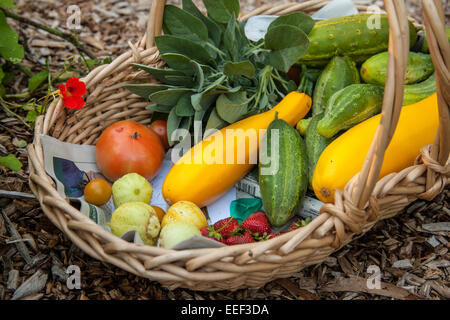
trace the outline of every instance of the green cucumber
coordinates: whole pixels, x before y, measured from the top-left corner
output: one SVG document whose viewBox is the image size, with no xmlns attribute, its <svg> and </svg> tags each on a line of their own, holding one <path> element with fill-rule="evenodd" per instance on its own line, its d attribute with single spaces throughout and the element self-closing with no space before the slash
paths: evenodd
<svg viewBox="0 0 450 320">
<path fill-rule="evenodd" d="M 380 112 L 383 102 L 384 88 L 379 86 L 370 84 L 354 84 L 346 87 L 335 93 L 328 101 L 324 117 L 318 122 L 317 130 L 323 137 L 330 138 L 342 130 L 348 129 Z"/>
<path fill-rule="evenodd" d="M 411 84 L 423 81 L 429 77 L 434 71 L 434 66 L 430 55 L 421 53 L 409 52 L 408 63 L 405 78 L 405 84 Z M 361 67 L 361 77 L 364 82 L 384 86 L 386 81 L 388 57 L 388 51 L 383 52 L 373 56 L 364 62 Z"/>
<path fill-rule="evenodd" d="M 305 195 L 308 183 L 307 158 L 305 142 L 297 131 L 285 121 L 281 119 L 275 119 L 269 126 L 264 136 L 261 146 L 263 151 L 259 154 L 267 154 L 269 161 L 260 158 L 259 165 L 259 182 L 261 197 L 266 214 L 271 225 L 277 227 L 283 226 L 294 214 L 300 202 Z"/>
<path fill-rule="evenodd" d="M 312 66 L 325 65 L 332 57 L 337 55 L 348 56 L 357 63 L 364 61 L 369 56 L 387 50 L 389 41 L 389 24 L 387 14 L 376 15 L 368 13 L 366 14 L 359 14 L 328 19 L 316 22 L 308 37 L 310 42 L 309 47 L 305 55 L 300 58 L 299 63 L 303 63 Z M 409 21 L 409 27 L 410 45 L 413 46 L 417 38 L 417 34 L 413 24 Z M 379 25 L 375 24 L 379 21 Z"/>
<path fill-rule="evenodd" d="M 332 58 L 320 75 L 316 83 L 313 96 L 312 115 L 315 115 L 321 113 L 325 110 L 327 101 L 334 93 L 351 84 L 360 83 L 359 73 L 353 61 L 347 57 L 336 56 Z"/>
<path fill-rule="evenodd" d="M 312 118 L 310 117 L 302 119 L 297 123 L 296 128 L 298 132 L 299 132 L 301 136 L 305 136 L 305 134 L 310 123 Z"/>
<path fill-rule="evenodd" d="M 319 122 L 323 117 L 325 113 L 319 113 L 321 114 L 314 115 L 309 122 L 308 126 L 306 130 L 305 137 L 306 150 L 308 157 L 308 178 L 309 188 L 312 189 L 312 182 L 314 170 L 318 160 L 320 156 L 323 151 L 335 138 L 335 136 L 331 138 L 326 138 L 321 135 L 317 132 L 317 126 Z"/>
<path fill-rule="evenodd" d="M 435 72 L 427 79 L 419 83 L 404 86 L 404 92 L 403 105 L 409 105 L 424 99 L 436 92 L 436 85 Z"/>
</svg>

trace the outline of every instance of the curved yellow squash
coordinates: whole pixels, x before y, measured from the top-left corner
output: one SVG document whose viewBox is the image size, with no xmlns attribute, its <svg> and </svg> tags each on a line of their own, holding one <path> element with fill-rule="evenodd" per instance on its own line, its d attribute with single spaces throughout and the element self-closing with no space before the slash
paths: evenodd
<svg viewBox="0 0 450 320">
<path fill-rule="evenodd" d="M 382 115 L 377 115 L 348 130 L 326 147 L 319 159 L 314 172 L 312 185 L 316 196 L 322 201 L 329 203 L 334 201 L 334 189 L 343 190 L 348 181 L 361 170 Z M 383 164 L 380 172 L 379 179 L 390 173 L 398 172 L 412 165 L 419 154 L 422 147 L 433 143 L 439 123 L 439 118 L 436 93 L 429 97 L 414 104 L 403 107 L 395 133 L 386 151 Z"/>
<path fill-rule="evenodd" d="M 257 162 L 259 145 L 266 129 L 275 118 L 275 113 L 278 112 L 278 118 L 286 121 L 293 126 L 308 113 L 311 105 L 311 99 L 307 94 L 296 92 L 291 92 L 277 105 L 269 111 L 256 115 L 247 118 L 232 124 L 214 133 L 194 146 L 175 163 L 164 180 L 162 191 L 163 196 L 169 204 L 184 200 L 190 201 L 201 207 L 211 204 L 223 195 L 237 182 L 252 169 Z"/>
</svg>

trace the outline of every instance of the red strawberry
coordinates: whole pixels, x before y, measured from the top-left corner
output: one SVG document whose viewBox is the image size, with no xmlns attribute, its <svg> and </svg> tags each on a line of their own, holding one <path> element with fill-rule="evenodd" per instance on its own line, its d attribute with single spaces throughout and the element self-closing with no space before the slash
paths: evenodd
<svg viewBox="0 0 450 320">
<path fill-rule="evenodd" d="M 309 217 L 304 220 L 299 218 L 300 219 L 298 219 L 290 225 L 287 231 L 289 232 L 295 230 L 299 228 L 307 225 L 311 220 Z"/>
<path fill-rule="evenodd" d="M 233 217 L 229 217 L 231 218 L 227 218 L 217 221 L 214 225 L 214 230 L 220 234 L 224 237 L 228 237 L 232 233 L 237 232 L 239 228 L 239 222 Z"/>
<path fill-rule="evenodd" d="M 206 226 L 200 229 L 200 230 L 203 236 L 214 240 L 222 242 L 223 238 L 221 234 L 214 230 L 213 227 L 209 226 Z"/>
<path fill-rule="evenodd" d="M 254 242 L 253 236 L 249 232 L 245 231 L 242 235 L 234 235 L 229 237 L 225 239 L 225 244 L 230 245 L 234 245 L 241 244 L 250 243 Z"/>
<path fill-rule="evenodd" d="M 259 235 L 264 235 L 264 233 L 268 234 L 272 231 L 271 230 L 266 214 L 262 211 L 257 211 L 253 213 L 241 224 L 243 228 L 255 234 L 257 233 Z"/>
</svg>

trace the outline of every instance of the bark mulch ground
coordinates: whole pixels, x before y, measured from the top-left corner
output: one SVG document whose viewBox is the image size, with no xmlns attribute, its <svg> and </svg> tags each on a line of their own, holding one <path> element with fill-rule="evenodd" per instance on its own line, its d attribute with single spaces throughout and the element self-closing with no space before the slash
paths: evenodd
<svg viewBox="0 0 450 320">
<path fill-rule="evenodd" d="M 394 218 L 380 222 L 369 232 L 329 257 L 321 264 L 304 269 L 290 278 L 275 280 L 258 289 L 244 289 L 235 291 L 199 292 L 183 289 L 167 290 L 158 283 L 135 276 L 113 266 L 93 259 L 79 250 L 46 218 L 35 199 L 14 198 L 9 192 L 7 196 L 1 191 L 11 191 L 29 194 L 27 156 L 24 142 L 31 143 L 34 131 L 15 116 L 1 110 L 0 115 L 0 155 L 15 154 L 24 167 L 16 173 L 0 166 L 0 299 L 171 299 L 195 300 L 212 299 L 242 299 L 301 300 L 322 299 L 345 300 L 388 299 L 450 299 L 450 255 L 449 251 L 450 231 L 450 209 L 448 188 L 431 202 L 417 200 Z M 100 58 L 114 58 L 128 49 L 128 41 L 136 42 L 143 33 L 151 1 L 146 0 L 124 1 L 75 0 L 67 1 L 34 1 L 16 0 L 19 9 L 14 12 L 23 16 L 66 31 L 67 6 L 77 4 L 81 9 L 82 29 L 76 32 L 87 49 Z M 73 45 L 41 30 L 11 21 L 26 49 L 26 58 L 22 63 L 36 72 L 42 70 L 48 58 L 51 71 L 56 72 L 62 69 L 65 62 L 78 54 Z M 81 289 L 69 290 L 66 284 L 67 277 L 66 270 L 69 265 L 78 265 L 81 271 Z M 27 78 L 18 71 L 7 92 L 17 94 L 27 90 Z M 379 267 L 381 274 L 381 289 L 368 289 L 367 282 L 373 266 Z M 408 1 L 410 13 L 417 21 L 421 21 L 419 1 Z M 240 3 L 247 11 L 270 1 L 247 0 Z M 89 70 L 78 61 L 69 72 L 84 74 Z M 19 109 L 15 113 L 24 118 L 27 111 Z M 380 1 L 362 1 L 358 3 L 380 3 Z"/>
</svg>

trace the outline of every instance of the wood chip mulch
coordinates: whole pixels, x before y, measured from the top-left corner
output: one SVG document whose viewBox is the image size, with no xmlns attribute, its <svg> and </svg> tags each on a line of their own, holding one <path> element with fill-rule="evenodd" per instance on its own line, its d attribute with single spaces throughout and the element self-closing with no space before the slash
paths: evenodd
<svg viewBox="0 0 450 320">
<path fill-rule="evenodd" d="M 20 171 L 14 173 L 0 166 L 0 299 L 74 299 L 79 300 L 142 299 L 200 300 L 229 299 L 311 300 L 320 299 L 340 300 L 421 299 L 445 300 L 450 298 L 450 222 L 449 187 L 431 202 L 417 200 L 394 218 L 380 222 L 369 232 L 330 256 L 321 264 L 304 269 L 289 278 L 275 280 L 258 289 L 243 289 L 232 292 L 199 292 L 183 289 L 168 290 L 156 282 L 135 276 L 111 265 L 94 260 L 77 248 L 46 217 L 35 200 L 2 195 L 1 190 L 29 193 L 27 155 L 20 141 L 32 142 L 34 132 L 22 124 L 18 119 L 0 111 L 0 156 L 14 153 L 24 165 Z M 150 1 L 92 1 L 71 0 L 69 4 L 78 4 L 86 14 L 83 18 L 83 28 L 79 36 L 97 56 L 116 56 L 128 49 L 127 40 L 135 42 L 144 29 Z M 25 61 L 32 66 L 42 64 L 45 57 L 51 56 L 53 65 L 58 66 L 69 56 L 75 54 L 74 48 L 60 39 L 24 26 L 21 37 L 28 40 L 30 59 Z M 63 22 L 68 1 L 29 1 L 17 0 L 20 13 L 29 17 L 54 26 L 64 27 Z M 81 271 L 81 289 L 70 290 L 66 283 L 68 275 L 65 270 L 71 265 L 78 265 Z M 379 290 L 367 285 L 378 267 L 381 275 Z M 251 9 L 265 1 L 242 1 Z"/>
</svg>

